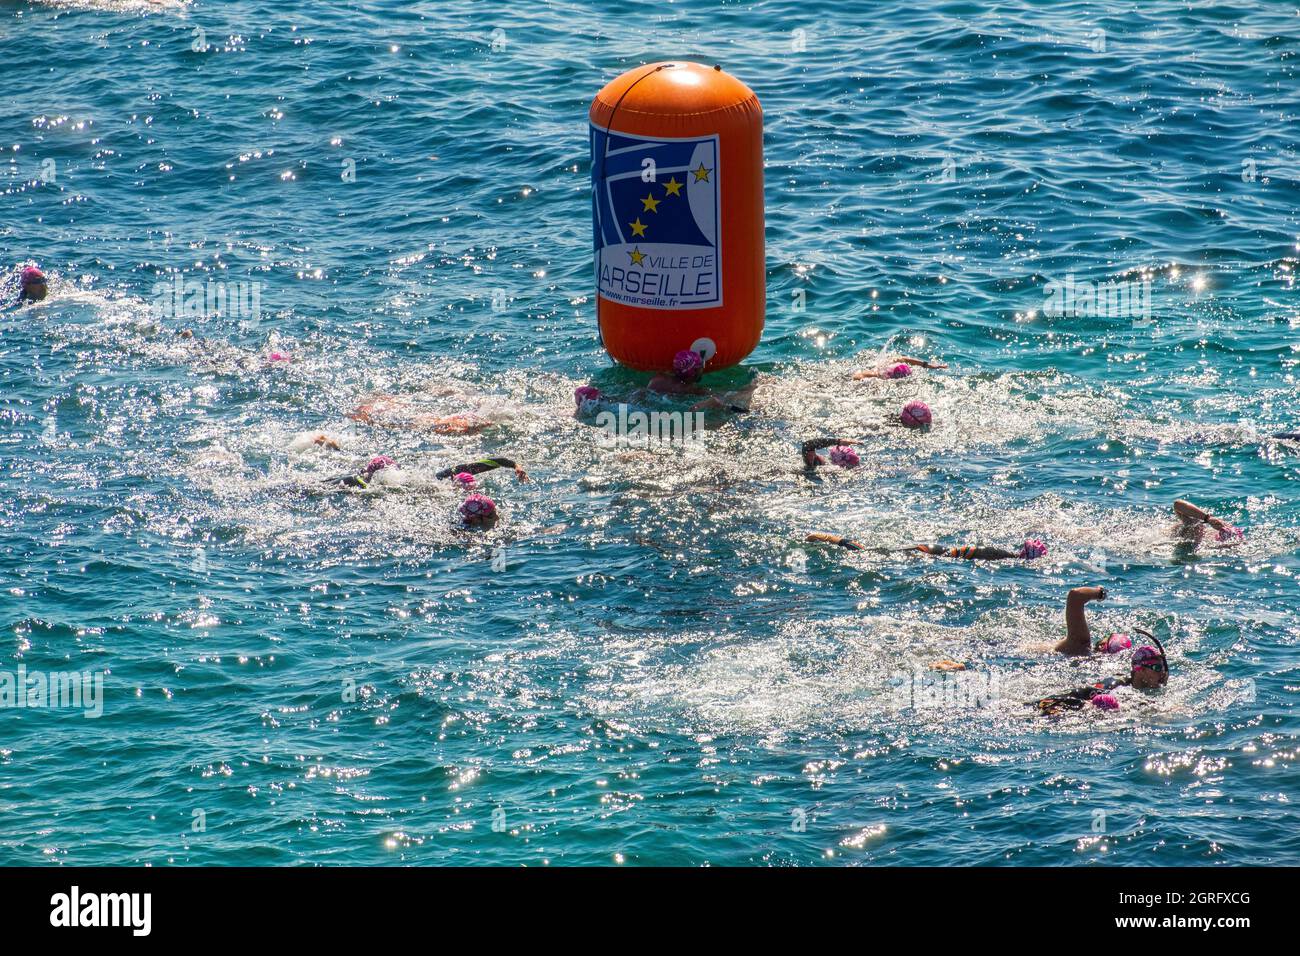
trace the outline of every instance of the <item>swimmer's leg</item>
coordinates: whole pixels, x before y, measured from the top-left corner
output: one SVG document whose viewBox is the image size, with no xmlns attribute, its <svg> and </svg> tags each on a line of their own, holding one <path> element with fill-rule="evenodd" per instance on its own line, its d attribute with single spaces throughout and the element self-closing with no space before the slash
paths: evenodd
<svg viewBox="0 0 1300 956">
<path fill-rule="evenodd" d="M 1091 636 L 1085 614 L 1085 606 L 1089 601 L 1105 599 L 1106 594 L 1105 589 L 1098 587 L 1082 587 L 1071 590 L 1067 596 L 1066 613 L 1067 637 L 1054 647 L 1055 651 L 1071 655 L 1089 655 L 1092 649 Z"/>
</svg>

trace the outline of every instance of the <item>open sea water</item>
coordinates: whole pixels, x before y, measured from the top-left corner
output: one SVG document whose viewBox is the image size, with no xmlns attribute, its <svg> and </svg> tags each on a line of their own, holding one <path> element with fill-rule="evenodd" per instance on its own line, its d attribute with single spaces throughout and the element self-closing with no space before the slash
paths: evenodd
<svg viewBox="0 0 1300 956">
<path fill-rule="evenodd" d="M 52 276 L 48 301 L 0 315 L 0 675 L 82 673 L 102 679 L 101 716 L 83 707 L 0 708 L 0 864 L 1172 864 L 1300 864 L 1297 792 L 1300 444 L 1267 437 L 1300 424 L 1300 115 L 1297 4 L 947 2 L 527 3 L 4 2 L 0 4 L 0 261 L 37 260 Z M 671 57 L 720 65 L 753 87 L 765 108 L 768 310 L 763 344 L 723 385 L 760 375 L 752 416 L 717 422 L 696 444 L 613 446 L 571 414 L 577 384 L 629 391 L 646 377 L 613 367 L 595 339 L 587 107 L 596 90 L 627 68 Z M 1159 694 L 1122 693 L 1119 713 L 1037 718 L 1025 702 L 1126 668 L 1124 660 L 1065 661 L 1034 649 L 1062 635 L 1065 591 L 1089 583 L 1112 593 L 1089 611 L 1095 632 L 1149 628 L 1169 647 L 1173 679 Z M 457 495 L 432 472 L 489 451 L 517 457 L 533 480 L 482 476 L 504 519 L 488 533 L 456 529 Z M 847 533 L 870 545 L 1048 542 L 1046 559 L 982 565 L 806 545 L 808 531 Z M 346 417 L 373 394 L 403 395 L 423 416 L 469 413 L 493 424 L 476 436 L 376 427 Z M 1183 495 L 1247 530 L 1241 547 L 1188 553 L 1170 539 L 1170 501 Z M 831 432 L 864 437 L 863 467 L 801 475 L 798 442 Z M 258 297 L 257 309 L 165 314 L 176 281 Z M 385 452 L 401 469 L 371 493 L 322 494 L 321 480 Z M 943 358 L 952 368 L 892 383 L 850 380 L 894 351 Z M 915 397 L 936 410 L 928 435 L 877 426 Z M 1069 282 L 1104 291 L 1053 315 L 1051 292 Z M 967 664 L 957 676 L 926 670 L 940 657 Z M 317 429 L 336 435 L 338 452 L 310 443 Z"/>
</svg>

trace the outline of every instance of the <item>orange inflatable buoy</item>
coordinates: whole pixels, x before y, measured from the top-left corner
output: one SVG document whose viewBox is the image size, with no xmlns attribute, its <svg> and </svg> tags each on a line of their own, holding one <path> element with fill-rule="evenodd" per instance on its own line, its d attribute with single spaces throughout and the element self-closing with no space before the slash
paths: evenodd
<svg viewBox="0 0 1300 956">
<path fill-rule="evenodd" d="M 644 371 L 670 371 L 677 351 L 699 351 L 709 371 L 741 362 L 760 342 L 765 313 L 765 266 L 761 107 L 755 94 L 743 83 L 718 69 L 687 62 L 649 64 L 624 73 L 599 92 L 590 106 L 593 211 L 598 323 L 603 346 L 617 362 Z"/>
</svg>

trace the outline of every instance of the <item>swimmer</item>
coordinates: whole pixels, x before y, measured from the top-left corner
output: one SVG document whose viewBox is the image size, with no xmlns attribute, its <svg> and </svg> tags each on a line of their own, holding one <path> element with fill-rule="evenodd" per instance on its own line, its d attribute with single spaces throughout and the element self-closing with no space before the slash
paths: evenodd
<svg viewBox="0 0 1300 956">
<path fill-rule="evenodd" d="M 583 385 L 574 390 L 575 409 L 574 417 L 579 419 L 592 416 L 600 409 L 605 400 L 605 396 L 598 387 L 591 385 Z"/>
<path fill-rule="evenodd" d="M 1131 687 L 1137 690 L 1152 690 L 1163 686 L 1168 682 L 1169 668 L 1166 653 L 1157 638 L 1145 631 L 1137 631 L 1153 641 L 1155 646 L 1143 645 L 1133 652 L 1130 674 L 1127 678 L 1108 677 L 1089 685 L 1074 690 L 1043 698 L 1029 705 L 1035 707 L 1041 715 L 1055 715 L 1064 710 L 1079 710 L 1090 704 L 1102 710 L 1119 710 L 1119 701 L 1111 692 L 1122 687 Z"/>
<path fill-rule="evenodd" d="M 1034 560 L 1047 554 L 1047 547 L 1040 539 L 1028 539 L 1017 551 L 991 547 L 968 546 L 948 548 L 937 545 L 916 545 L 911 549 L 931 556 L 956 558 L 966 560 L 1006 560 L 1011 559 Z"/>
<path fill-rule="evenodd" d="M 1171 529 L 1174 537 L 1196 549 L 1203 541 L 1207 526 L 1215 530 L 1215 543 L 1212 547 L 1221 548 L 1231 547 L 1241 543 L 1244 539 L 1244 531 L 1212 515 L 1188 501 L 1180 499 L 1173 502 L 1173 509 L 1180 521 Z"/>
<path fill-rule="evenodd" d="M 947 548 L 937 545 L 916 545 L 894 548 L 869 548 L 854 540 L 830 533 L 817 532 L 807 535 L 806 541 L 833 544 L 849 550 L 859 551 L 872 550 L 882 553 L 902 553 L 916 551 L 933 556 L 957 558 L 967 560 L 1033 560 L 1047 554 L 1047 547 L 1039 539 L 1029 539 L 1016 551 L 997 548 L 971 546 Z"/>
<path fill-rule="evenodd" d="M 864 444 L 860 441 L 835 437 L 824 437 L 804 441 L 800 447 L 800 455 L 807 471 L 812 472 L 828 461 L 817 453 L 824 448 L 831 448 L 830 463 L 848 469 L 856 468 L 861 462 L 861 457 L 851 446 Z M 898 415 L 886 419 L 885 424 L 925 430 L 932 424 L 933 417 L 929 406 L 918 400 L 906 404 Z"/>
<path fill-rule="evenodd" d="M 651 391 L 663 394 L 707 394 L 707 390 L 697 383 L 704 371 L 704 359 L 699 353 L 688 350 L 681 350 L 673 357 L 673 375 L 657 374 L 651 379 L 647 386 Z"/>
<path fill-rule="evenodd" d="M 369 488 L 375 475 L 384 469 L 397 466 L 395 460 L 387 455 L 380 455 L 371 459 L 364 469 L 358 474 L 341 476 L 325 479 L 324 483 L 346 488 L 352 488 L 365 489 Z"/>
<path fill-rule="evenodd" d="M 529 482 L 528 475 L 521 466 L 511 459 L 499 456 L 487 457 L 471 462 L 459 464 L 443 469 L 434 475 L 439 479 L 451 479 L 461 486 L 467 484 L 461 476 L 466 475 L 470 480 L 468 484 L 472 485 L 474 476 L 500 468 L 512 468 L 518 482 Z"/>
<path fill-rule="evenodd" d="M 861 442 L 844 438 L 826 437 L 805 441 L 801 446 L 800 454 L 806 469 L 811 472 L 819 466 L 827 464 L 827 460 L 817 453 L 824 448 L 831 448 L 830 455 L 832 464 L 849 469 L 856 468 L 860 463 L 860 457 L 851 446 L 863 444 Z"/>
<path fill-rule="evenodd" d="M 468 496 L 459 507 L 458 511 L 463 525 L 470 529 L 489 529 L 497 523 L 499 516 L 498 510 L 493 500 L 485 495 L 475 493 Z"/>
<path fill-rule="evenodd" d="M 682 349 L 673 357 L 673 375 L 658 374 L 654 376 L 646 386 L 649 392 L 664 395 L 695 395 L 706 396 L 703 400 L 691 407 L 690 411 L 719 410 L 740 413 L 749 413 L 757 380 L 752 381 L 740 389 L 731 392 L 713 393 L 698 382 L 704 371 L 704 360 L 700 353 Z"/>
<path fill-rule="evenodd" d="M 28 303 L 34 303 L 44 300 L 48 294 L 48 283 L 44 272 L 32 263 L 21 268 L 18 279 L 18 293 L 16 299 L 7 307 L 15 307 Z"/>
<path fill-rule="evenodd" d="M 965 671 L 967 668 L 965 664 L 961 662 L 954 661 L 950 659 L 942 659 L 931 662 L 927 666 L 930 671 L 946 672 L 952 672 Z"/>
<path fill-rule="evenodd" d="M 653 396 L 667 394 L 649 388 L 637 389 L 624 401 L 616 401 L 593 385 L 583 385 L 574 391 L 575 409 L 573 417 L 579 420 L 591 419 L 603 412 L 614 412 L 621 404 L 634 411 L 653 411 L 653 407 L 643 404 Z M 679 392 L 671 394 L 706 394 L 705 398 L 689 407 L 688 412 L 720 411 L 739 414 L 748 413 L 757 384 L 756 380 L 741 388 L 730 392 L 711 394 L 701 387 L 691 393 Z"/>
<path fill-rule="evenodd" d="M 494 422 L 470 413 L 459 413 L 448 415 L 420 414 L 403 419 L 392 414 L 409 408 L 410 400 L 386 394 L 380 394 L 371 397 L 357 406 L 347 417 L 355 421 L 384 428 L 405 428 L 430 431 L 437 434 L 456 435 L 476 434 L 492 426 Z"/>
<path fill-rule="evenodd" d="M 926 402 L 915 400 L 905 404 L 898 414 L 897 419 L 888 420 L 890 424 L 900 424 L 905 427 L 912 429 L 928 430 L 933 421 L 932 411 Z"/>
<path fill-rule="evenodd" d="M 922 359 L 899 355 L 881 362 L 878 368 L 857 371 L 852 376 L 854 380 L 875 379 L 882 379 L 893 380 L 909 377 L 912 373 L 913 366 L 931 370 L 947 369 L 947 365 L 941 362 L 930 362 Z"/>
<path fill-rule="evenodd" d="M 805 540 L 809 542 L 816 542 L 827 543 L 855 551 L 864 551 L 868 549 L 858 542 L 842 536 L 821 532 L 816 532 L 808 534 Z"/>
</svg>

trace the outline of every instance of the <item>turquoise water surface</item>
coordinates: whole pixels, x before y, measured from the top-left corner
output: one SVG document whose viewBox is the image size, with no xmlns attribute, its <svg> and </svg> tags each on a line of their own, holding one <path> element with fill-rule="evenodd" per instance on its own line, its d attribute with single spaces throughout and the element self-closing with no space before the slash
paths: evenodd
<svg viewBox="0 0 1300 956">
<path fill-rule="evenodd" d="M 1293 4 L 917 3 L 317 3 L 292 6 L 226 2 L 0 3 L 0 262 L 38 261 L 52 276 L 48 301 L 0 315 L 0 674 L 97 674 L 103 708 L 0 708 L 0 864 L 1167 864 L 1297 864 L 1298 445 L 1267 436 L 1300 425 L 1299 19 Z M 576 385 L 628 392 L 646 377 L 610 366 L 594 335 L 587 107 L 596 90 L 625 69 L 669 57 L 716 63 L 754 87 L 765 108 L 768 312 L 763 344 L 720 385 L 760 375 L 752 416 L 717 422 L 697 444 L 613 447 L 570 414 Z M 1038 719 L 1024 702 L 1123 669 L 1123 661 L 1053 659 L 1034 646 L 1060 637 L 1065 591 L 1092 583 L 1112 594 L 1090 610 L 1095 630 L 1151 629 L 1168 647 L 1174 675 L 1159 694 L 1123 694 L 1120 712 Z M 533 480 L 483 476 L 505 519 L 492 532 L 462 533 L 441 468 L 489 451 L 519 459 Z M 808 531 L 847 533 L 870 545 L 1048 542 L 1044 560 L 982 565 L 808 546 Z M 355 424 L 347 414 L 375 393 L 409 396 L 413 417 L 470 413 L 492 426 L 476 436 Z M 1242 547 L 1189 553 L 1170 540 L 1170 502 L 1181 495 L 1247 529 Z M 864 438 L 863 467 L 801 475 L 797 444 L 833 432 Z M 371 493 L 323 494 L 321 482 L 382 452 L 399 460 L 401 475 Z M 177 279 L 259 300 L 256 312 L 162 310 Z M 944 359 L 951 367 L 898 382 L 853 382 L 851 373 L 897 351 Z M 1124 287 L 1127 295 L 1051 315 L 1052 282 Z M 925 436 L 878 425 L 905 400 L 931 404 L 937 425 Z M 964 675 L 940 679 L 926 665 L 942 657 L 966 663 Z"/>
</svg>

